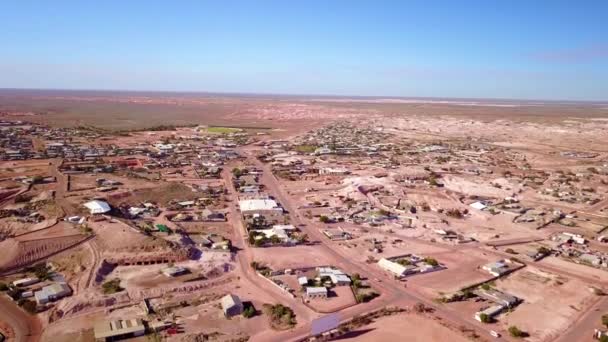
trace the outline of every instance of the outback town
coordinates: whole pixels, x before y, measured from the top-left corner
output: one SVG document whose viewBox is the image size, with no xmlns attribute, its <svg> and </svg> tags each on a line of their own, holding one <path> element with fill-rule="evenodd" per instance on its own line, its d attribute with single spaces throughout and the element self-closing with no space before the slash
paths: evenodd
<svg viewBox="0 0 608 342">
<path fill-rule="evenodd" d="M 416 336 L 431 341 L 605 341 L 608 337 L 608 154 L 608 121 L 578 118 L 540 122 L 520 120 L 486 120 L 456 116 L 416 116 L 354 115 L 336 120 L 335 112 L 315 117 L 318 107 L 303 107 L 297 117 L 284 118 L 279 127 L 168 125 L 118 131 L 87 126 L 59 127 L 4 115 L 0 125 L 0 337 L 20 341 L 331 341 L 405 341 Z M 292 119 L 306 119 L 308 114 L 315 125 L 289 125 Z"/>
</svg>

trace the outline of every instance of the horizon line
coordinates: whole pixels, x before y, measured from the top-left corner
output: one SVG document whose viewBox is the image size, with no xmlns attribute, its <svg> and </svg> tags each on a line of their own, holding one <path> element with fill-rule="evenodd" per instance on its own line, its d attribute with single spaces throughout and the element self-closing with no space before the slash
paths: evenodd
<svg viewBox="0 0 608 342">
<path fill-rule="evenodd" d="M 393 99 L 398 100 L 446 100 L 491 101 L 520 102 L 539 102 L 545 104 L 578 104 L 601 105 L 608 105 L 608 99 L 602 100 L 582 100 L 558 99 L 492 97 L 464 97 L 442 96 L 407 96 L 385 95 L 350 95 L 328 94 L 283 93 L 261 92 L 241 92 L 219 91 L 191 90 L 155 90 L 133 89 L 122 89 L 108 88 L 104 89 L 96 88 L 22 88 L 0 87 L 0 91 L 43 91 L 58 92 L 62 91 L 83 92 L 103 92 L 130 93 L 185 94 L 196 94 L 253 97 L 257 96 L 278 97 L 293 97 L 297 98 L 318 97 L 329 99 L 335 98 L 340 99 L 361 99 L 376 100 L 385 99 L 389 100 Z"/>
</svg>

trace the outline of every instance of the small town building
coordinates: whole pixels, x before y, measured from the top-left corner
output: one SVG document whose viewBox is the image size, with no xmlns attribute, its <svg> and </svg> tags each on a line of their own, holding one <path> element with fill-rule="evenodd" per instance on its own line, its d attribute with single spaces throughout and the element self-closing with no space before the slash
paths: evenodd
<svg viewBox="0 0 608 342">
<path fill-rule="evenodd" d="M 36 302 L 40 305 L 46 304 L 52 301 L 54 301 L 67 296 L 71 295 L 72 291 L 70 287 L 65 283 L 56 283 L 44 287 L 39 291 L 35 292 L 34 295 Z"/>
<path fill-rule="evenodd" d="M 278 205 L 277 202 L 271 199 L 250 199 L 244 200 L 239 201 L 239 208 L 242 214 L 246 214 L 269 211 L 283 212 L 283 208 Z"/>
<path fill-rule="evenodd" d="M 306 297 L 309 299 L 320 298 L 325 299 L 323 298 L 327 298 L 328 294 L 327 288 L 325 287 L 307 287 L 306 290 Z"/>
<path fill-rule="evenodd" d="M 84 204 L 85 207 L 89 210 L 91 214 L 103 214 L 108 212 L 112 210 L 111 209 L 108 203 L 104 201 L 98 200 L 94 200 Z"/>
<path fill-rule="evenodd" d="M 410 273 L 412 273 L 415 268 L 413 265 L 402 265 L 398 263 L 385 258 L 383 258 L 378 261 L 378 266 L 386 271 L 387 271 L 398 277 L 402 277 Z"/>
<path fill-rule="evenodd" d="M 94 336 L 96 341 L 112 341 L 145 335 L 145 325 L 141 319 L 130 319 L 122 320 L 118 320 L 97 322 L 94 326 Z"/>
<path fill-rule="evenodd" d="M 230 317 L 241 314 L 243 311 L 243 305 L 241 301 L 238 296 L 232 294 L 228 294 L 221 299 L 221 304 L 223 312 L 226 317 Z"/>
<path fill-rule="evenodd" d="M 506 293 L 493 289 L 486 290 L 480 289 L 475 293 L 479 296 L 485 299 L 493 302 L 499 305 L 506 307 L 513 307 L 517 305 L 520 301 L 520 299 L 516 297 Z"/>
<path fill-rule="evenodd" d="M 480 311 L 475 314 L 475 318 L 476 320 L 481 322 L 482 320 L 481 316 L 487 315 L 488 318 L 492 318 L 496 316 L 502 312 L 505 308 L 504 306 L 500 305 L 496 305 L 488 308 L 484 310 Z"/>
<path fill-rule="evenodd" d="M 482 265 L 482 269 L 497 277 L 506 273 L 509 272 L 510 268 L 506 261 L 505 260 L 501 260 L 496 262 L 487 264 L 483 266 Z"/>
<path fill-rule="evenodd" d="M 484 202 L 475 202 L 471 204 L 470 203 L 470 208 L 471 207 L 478 210 L 483 210 L 487 208 L 486 204 L 482 203 Z"/>
<path fill-rule="evenodd" d="M 13 281 L 13 283 L 12 284 L 17 287 L 22 287 L 31 285 L 39 282 L 39 279 L 35 277 L 31 277 L 27 278 L 23 278 L 18 280 Z"/>
</svg>

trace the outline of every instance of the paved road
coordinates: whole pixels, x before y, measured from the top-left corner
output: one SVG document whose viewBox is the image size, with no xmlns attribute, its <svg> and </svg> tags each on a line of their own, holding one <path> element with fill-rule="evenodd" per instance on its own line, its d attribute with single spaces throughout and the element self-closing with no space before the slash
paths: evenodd
<svg viewBox="0 0 608 342">
<path fill-rule="evenodd" d="M 41 324 L 37 317 L 30 315 L 19 308 L 14 302 L 3 295 L 0 295 L 0 320 L 9 324 L 12 328 L 14 330 L 16 342 L 36 342 L 40 340 L 40 336 L 42 331 Z"/>
</svg>

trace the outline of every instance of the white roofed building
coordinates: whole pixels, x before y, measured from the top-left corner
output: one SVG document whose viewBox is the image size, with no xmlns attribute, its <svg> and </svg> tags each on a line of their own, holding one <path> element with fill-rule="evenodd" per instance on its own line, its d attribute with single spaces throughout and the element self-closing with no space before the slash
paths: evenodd
<svg viewBox="0 0 608 342">
<path fill-rule="evenodd" d="M 394 262 L 385 258 L 383 258 L 378 261 L 378 266 L 387 271 L 398 277 L 402 277 L 410 273 L 412 273 L 415 266 L 412 265 L 408 266 L 402 265 L 396 262 Z"/>
<path fill-rule="evenodd" d="M 271 199 L 250 199 L 244 200 L 239 201 L 239 208 L 242 214 L 250 214 L 260 212 L 270 211 L 274 211 L 283 212 L 283 208 L 278 205 L 277 202 Z"/>
<path fill-rule="evenodd" d="M 111 208 L 107 202 L 99 200 L 94 200 L 84 204 L 85 207 L 89 210 L 91 214 L 103 214 L 108 212 L 111 211 Z"/>
</svg>

